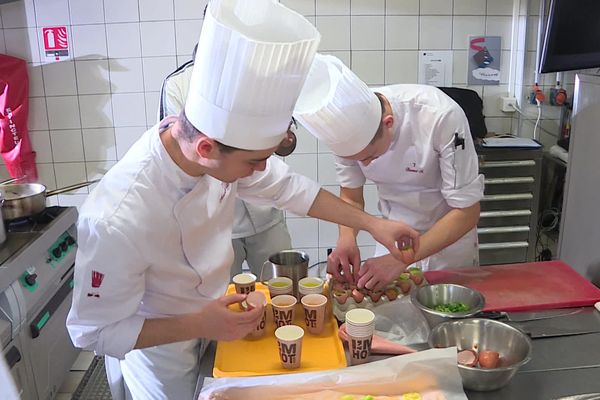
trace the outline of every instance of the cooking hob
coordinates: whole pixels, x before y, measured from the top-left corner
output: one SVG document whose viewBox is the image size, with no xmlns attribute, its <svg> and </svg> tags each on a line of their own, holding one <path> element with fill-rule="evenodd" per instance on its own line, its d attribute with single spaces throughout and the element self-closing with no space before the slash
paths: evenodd
<svg viewBox="0 0 600 400">
<path fill-rule="evenodd" d="M 77 219 L 77 209 L 73 207 L 67 207 L 53 206 L 36 215 L 29 217 L 6 222 L 7 238 L 5 242 L 0 245 L 0 293 L 29 267 L 37 263 L 42 254 L 50 248 L 54 241 L 75 223 Z"/>
<path fill-rule="evenodd" d="M 64 207 L 55 206 L 48 207 L 42 212 L 36 215 L 7 222 L 6 220 L 5 225 L 7 232 L 7 239 L 0 247 L 0 269 L 2 269 L 2 265 L 13 255 L 23 248 L 26 244 L 36 239 L 44 230 L 48 229 L 52 222 L 61 214 L 70 209 L 70 207 Z"/>
<path fill-rule="evenodd" d="M 49 399 L 54 397 L 79 352 L 72 344 L 65 323 L 71 302 L 74 283 L 73 273 L 77 248 L 77 237 L 76 224 L 78 213 L 76 207 L 48 207 L 43 213 L 30 217 L 6 223 L 7 239 L 0 247 L 0 325 L 4 325 L 4 340 L 0 340 L 3 352 L 17 351 L 22 361 L 16 364 L 22 366 L 18 375 L 21 385 L 30 393 L 23 396 L 28 399 Z"/>
</svg>

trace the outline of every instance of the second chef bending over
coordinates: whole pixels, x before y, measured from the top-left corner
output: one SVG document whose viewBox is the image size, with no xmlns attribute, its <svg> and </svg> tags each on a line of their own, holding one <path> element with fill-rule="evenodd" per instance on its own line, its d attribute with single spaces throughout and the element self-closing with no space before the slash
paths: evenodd
<svg viewBox="0 0 600 400">
<path fill-rule="evenodd" d="M 385 218 L 404 222 L 422 233 L 420 250 L 415 253 L 415 261 L 420 260 L 424 269 L 478 266 L 478 244 L 476 227 L 479 217 L 479 202 L 483 195 L 483 176 L 478 173 L 478 163 L 467 119 L 459 105 L 436 87 L 421 85 L 395 85 L 378 88 L 372 90 L 337 58 L 317 54 L 293 114 L 312 134 L 329 146 L 336 156 L 336 171 L 341 190 L 340 198 L 360 208 L 364 208 L 363 187 L 368 179 L 378 187 L 379 209 Z M 341 280 L 340 271 L 344 271 L 345 280 L 357 278 L 359 287 L 380 288 L 395 279 L 408 266 L 392 258 L 381 245 L 377 245 L 375 258 L 368 260 L 359 271 L 360 255 L 356 241 L 356 231 L 340 225 L 340 234 L 335 251 L 330 256 L 327 269 Z"/>
</svg>

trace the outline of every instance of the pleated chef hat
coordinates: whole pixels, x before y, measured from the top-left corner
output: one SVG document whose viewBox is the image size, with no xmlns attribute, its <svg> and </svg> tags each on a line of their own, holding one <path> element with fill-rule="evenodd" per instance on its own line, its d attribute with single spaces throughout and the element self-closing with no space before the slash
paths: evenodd
<svg viewBox="0 0 600 400">
<path fill-rule="evenodd" d="M 314 26 L 299 14 L 272 0 L 212 0 L 208 7 L 199 41 L 185 109 L 185 113 L 190 122 L 201 132 L 223 144 L 249 150 L 261 150 L 277 146 L 284 137 L 290 122 L 293 110 L 320 41 L 320 35 Z"/>
<path fill-rule="evenodd" d="M 294 116 L 311 134 L 328 145 L 335 154 L 342 157 L 355 155 L 364 149 L 370 142 L 374 136 L 379 126 L 381 117 L 381 107 L 380 102 L 374 92 L 337 58 L 333 56 L 317 54 L 314 60 L 310 71 L 295 108 Z"/>
</svg>

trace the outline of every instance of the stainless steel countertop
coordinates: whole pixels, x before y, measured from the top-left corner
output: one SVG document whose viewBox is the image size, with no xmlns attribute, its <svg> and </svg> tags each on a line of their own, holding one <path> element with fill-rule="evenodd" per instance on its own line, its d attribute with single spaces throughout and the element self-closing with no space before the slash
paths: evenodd
<svg viewBox="0 0 600 400">
<path fill-rule="evenodd" d="M 483 392 L 465 391 L 469 399 L 476 400 L 547 400 L 579 394 L 600 392 L 600 333 L 591 333 L 569 336 L 533 339 L 532 360 L 519 371 L 507 386 L 499 390 L 490 392 Z M 216 347 L 215 343 L 211 343 L 206 352 L 201 365 L 201 374 L 211 377 Z M 600 332 L 600 318 L 597 311 L 583 313 L 578 318 L 589 325 L 590 321 L 599 321 L 598 327 Z M 544 322 L 553 326 L 561 324 L 549 319 Z M 373 360 L 384 358 L 384 356 L 374 356 Z"/>
</svg>

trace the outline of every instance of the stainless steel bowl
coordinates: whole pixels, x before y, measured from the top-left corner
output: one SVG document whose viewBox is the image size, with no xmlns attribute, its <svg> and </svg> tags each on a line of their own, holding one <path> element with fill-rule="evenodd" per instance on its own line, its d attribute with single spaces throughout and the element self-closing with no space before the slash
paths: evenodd
<svg viewBox="0 0 600 400">
<path fill-rule="evenodd" d="M 485 304 L 485 300 L 481 293 L 475 290 L 460 285 L 452 284 L 434 284 L 420 287 L 412 292 L 411 297 L 412 303 L 421 311 L 431 328 L 443 322 L 472 317 L 479 312 L 483 310 Z M 461 302 L 470 307 L 469 311 L 453 313 L 432 310 L 434 306 L 444 304 L 453 303 Z"/>
<path fill-rule="evenodd" d="M 444 347 L 457 346 L 459 351 L 468 349 L 476 351 L 489 350 L 498 352 L 500 356 L 500 363 L 498 368 L 486 369 L 475 367 L 469 367 L 458 364 L 459 371 L 465 388 L 478 391 L 489 391 L 498 389 L 506 385 L 522 365 L 526 364 L 530 360 L 532 345 L 530 338 L 519 330 L 507 324 L 498 321 L 486 319 L 464 319 L 441 324 L 432 329 L 428 340 L 431 347 Z"/>
</svg>

